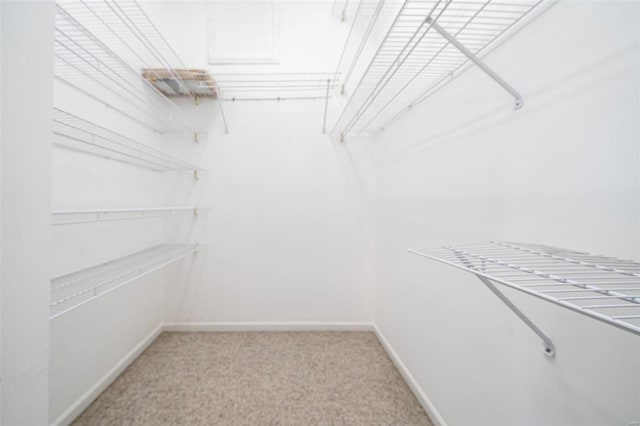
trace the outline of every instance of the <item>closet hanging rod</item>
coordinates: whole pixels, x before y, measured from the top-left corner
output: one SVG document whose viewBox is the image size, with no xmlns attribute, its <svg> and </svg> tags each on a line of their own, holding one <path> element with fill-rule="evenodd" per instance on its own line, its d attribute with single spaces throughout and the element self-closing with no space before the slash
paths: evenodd
<svg viewBox="0 0 640 426">
<path fill-rule="evenodd" d="M 144 219 L 170 217 L 181 215 L 190 214 L 197 216 L 201 212 L 209 209 L 193 206 L 185 206 L 181 207 L 171 207 L 137 208 L 106 209 L 66 210 L 52 211 L 52 225 L 64 225 L 90 223 L 112 221 Z"/>
<path fill-rule="evenodd" d="M 54 120 L 53 128 L 54 138 L 53 142 L 56 146 L 137 166 L 157 171 L 188 171 L 198 175 L 206 170 L 137 141 L 127 136 L 122 135 L 99 125 L 57 108 L 54 108 L 53 116 Z"/>
<path fill-rule="evenodd" d="M 488 242 L 447 246 L 432 250 L 409 250 L 410 252 L 457 268 L 472 273 L 502 299 L 493 283 L 500 284 L 598 320 L 633 334 L 640 335 L 640 317 L 635 313 L 640 305 L 640 294 L 632 294 L 640 289 L 640 279 L 628 279 L 637 277 L 640 263 L 603 256 L 595 256 L 584 253 L 542 245 L 490 241 Z M 522 284 L 515 278 L 498 276 L 486 267 L 497 265 L 512 270 L 515 275 L 529 282 L 531 278 L 548 283 L 539 286 Z M 565 286 L 574 291 L 580 291 L 585 296 L 562 296 L 564 288 L 557 291 L 539 290 L 543 286 Z M 575 266 L 577 263 L 585 267 L 585 273 L 579 277 L 572 276 L 570 272 L 558 270 L 558 266 Z M 529 327 L 531 322 L 512 304 L 505 302 Z M 548 341 L 543 338 L 546 353 L 552 356 L 556 349 L 549 349 Z M 513 263 L 514 256 L 527 253 L 527 259 Z M 542 264 L 527 267 L 528 262 L 536 259 L 546 261 Z M 592 300 L 616 300 L 615 307 L 610 303 L 593 303 Z M 599 263 L 599 258 L 606 262 L 606 266 Z M 540 335 L 540 330 L 532 327 L 535 332 Z M 623 278 L 623 285 L 617 280 Z M 547 263 L 551 259 L 555 264 Z M 605 286 L 614 284 L 613 288 Z"/>
</svg>

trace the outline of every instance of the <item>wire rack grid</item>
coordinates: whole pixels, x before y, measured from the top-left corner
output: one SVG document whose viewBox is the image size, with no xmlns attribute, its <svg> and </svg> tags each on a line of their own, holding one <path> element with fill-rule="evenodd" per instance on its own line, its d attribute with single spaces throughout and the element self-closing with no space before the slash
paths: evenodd
<svg viewBox="0 0 640 426">
<path fill-rule="evenodd" d="M 194 165 L 146 145 L 131 138 L 117 133 L 99 125 L 54 107 L 53 119 L 54 117 L 53 130 L 54 137 L 53 142 L 55 146 L 117 161 L 157 171 L 178 171 L 203 172 L 204 170 Z"/>
<path fill-rule="evenodd" d="M 334 128 L 332 135 L 346 134 L 350 132 L 372 132 L 387 127 L 444 83 L 448 82 L 454 73 L 470 61 L 469 57 L 433 27 L 436 26 L 449 34 L 475 56 L 480 53 L 533 10 L 542 1 L 536 0 L 405 0 L 363 74 Z M 354 61 L 360 61 L 361 57 L 355 56 Z"/>
<path fill-rule="evenodd" d="M 477 276 L 496 282 L 598 320 L 640 336 L 640 263 L 611 257 L 592 255 L 587 253 L 540 245 L 491 241 L 479 243 L 448 246 L 433 250 L 409 250 L 411 252 L 472 273 Z"/>
<path fill-rule="evenodd" d="M 128 116 L 144 126 L 162 133 L 172 132 L 197 133 L 197 129 L 186 117 L 185 113 L 140 74 L 139 69 L 152 66 L 163 67 L 169 70 L 182 88 L 187 86 L 164 56 L 169 48 L 159 34 L 154 37 L 153 25 L 135 2 L 125 0 L 121 2 L 103 1 L 87 2 L 75 1 L 58 3 L 56 9 L 55 42 L 55 76 L 60 80 L 102 103 Z M 162 51 L 156 45 L 166 46 Z"/>
<path fill-rule="evenodd" d="M 198 246 L 186 244 L 162 244 L 108 262 L 55 278 L 51 282 L 50 311 L 50 318 L 53 319 L 105 294 L 155 271 L 167 265 L 198 251 Z"/>
</svg>

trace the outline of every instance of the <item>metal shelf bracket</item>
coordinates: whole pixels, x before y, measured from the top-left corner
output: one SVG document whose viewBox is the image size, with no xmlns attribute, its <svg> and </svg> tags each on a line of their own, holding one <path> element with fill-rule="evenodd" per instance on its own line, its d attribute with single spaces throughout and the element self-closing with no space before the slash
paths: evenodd
<svg viewBox="0 0 640 426">
<path fill-rule="evenodd" d="M 513 312 L 535 333 L 540 337 L 543 342 L 543 352 L 546 356 L 553 357 L 555 356 L 555 346 L 548 336 L 547 336 L 517 307 L 501 292 L 497 288 L 491 281 L 486 278 L 479 275 L 475 276 L 482 282 Z"/>
<path fill-rule="evenodd" d="M 491 78 L 514 97 L 514 111 L 523 107 L 523 99 L 520 93 L 489 67 L 479 58 L 452 35 L 437 23 L 432 17 L 427 17 L 426 22 L 434 29 L 462 53 L 471 61 L 487 74 Z"/>
<path fill-rule="evenodd" d="M 549 337 L 543 332 L 510 300 L 487 278 L 478 274 L 474 275 L 484 284 L 514 313 L 536 334 L 540 337 L 543 342 L 543 353 L 550 357 L 555 357 L 555 346 Z M 462 263 L 468 267 L 473 267 L 472 263 L 460 253 L 456 252 L 455 255 Z M 485 263 L 483 263 L 482 269 L 484 269 Z"/>
</svg>

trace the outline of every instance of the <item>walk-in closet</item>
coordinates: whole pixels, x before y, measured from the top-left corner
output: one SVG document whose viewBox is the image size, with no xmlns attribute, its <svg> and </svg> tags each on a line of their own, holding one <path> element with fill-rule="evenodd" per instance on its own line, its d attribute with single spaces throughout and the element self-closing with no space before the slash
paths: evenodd
<svg viewBox="0 0 640 426">
<path fill-rule="evenodd" d="M 0 4 L 0 423 L 4 426 L 190 425 L 640 426 L 640 0 L 2 0 Z"/>
</svg>

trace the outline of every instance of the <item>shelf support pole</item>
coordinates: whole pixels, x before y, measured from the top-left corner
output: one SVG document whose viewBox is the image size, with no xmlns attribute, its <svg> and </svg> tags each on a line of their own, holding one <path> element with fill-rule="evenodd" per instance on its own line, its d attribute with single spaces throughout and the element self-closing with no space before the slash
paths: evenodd
<svg viewBox="0 0 640 426">
<path fill-rule="evenodd" d="M 323 134 L 326 134 L 326 122 L 327 118 L 328 102 L 329 97 L 330 85 L 331 80 L 327 78 L 327 84 L 325 100 L 324 114 L 323 123 Z"/>
<path fill-rule="evenodd" d="M 515 98 L 514 109 L 520 109 L 523 105 L 523 99 L 521 94 L 489 67 L 471 51 L 469 50 L 452 35 L 439 25 L 432 17 L 427 17 L 427 23 L 440 34 L 450 43 L 466 56 L 470 60 L 487 74 L 491 78 L 508 92 Z"/>
<path fill-rule="evenodd" d="M 222 103 L 223 103 L 222 96 L 219 86 L 216 83 L 215 88 L 215 92 L 217 96 L 217 101 L 221 116 L 223 121 L 225 134 L 229 134 L 228 126 L 224 110 Z M 235 102 L 235 97 L 234 100 Z"/>
</svg>

